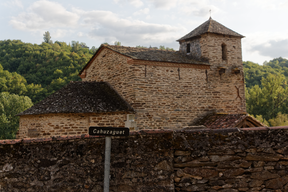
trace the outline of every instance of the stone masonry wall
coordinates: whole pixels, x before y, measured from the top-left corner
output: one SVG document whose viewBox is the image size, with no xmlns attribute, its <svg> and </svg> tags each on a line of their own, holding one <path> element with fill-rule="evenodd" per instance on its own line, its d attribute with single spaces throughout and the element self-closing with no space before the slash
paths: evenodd
<svg viewBox="0 0 288 192">
<path fill-rule="evenodd" d="M 206 79 L 205 69 L 157 66 L 149 65 L 135 65 L 135 76 L 137 77 L 134 81 L 133 87 L 135 91 L 135 100 L 132 106 L 136 111 L 137 123 L 137 127 L 147 129 L 151 128 L 156 129 L 179 129 L 189 125 L 199 118 L 214 110 L 213 106 L 215 100 L 213 98 L 214 93 Z"/>
<path fill-rule="evenodd" d="M 0 192 L 38 191 L 73 192 L 89 192 L 87 191 L 99 192 L 103 191 L 104 159 L 105 138 L 90 137 L 84 136 L 76 136 L 40 139 L 28 140 L 0 141 Z M 133 136 L 121 138 L 113 138 L 111 151 L 110 192 L 174 192 L 173 152 L 171 148 L 172 135 L 170 130 L 170 132 L 156 134 L 134 134 Z"/>
<path fill-rule="evenodd" d="M 191 56 L 192 56 L 196 58 L 200 58 L 202 55 L 200 42 L 200 38 L 195 38 L 197 39 L 193 39 L 181 42 L 179 49 L 179 51 L 183 53 L 184 54 L 188 53 L 187 52 L 187 44 L 190 43 L 190 52 Z"/>
<path fill-rule="evenodd" d="M 110 192 L 144 192 L 195 191 L 227 192 L 250 191 L 273 192 L 288 191 L 288 127 L 276 128 L 250 128 L 213 130 L 159 131 L 148 130 L 131 133 L 129 137 L 112 138 Z M 103 191 L 104 138 L 81 135 L 83 136 L 58 137 L 39 139 L 7 140 L 0 141 L 0 191 Z"/>
<path fill-rule="evenodd" d="M 288 150 L 287 146 L 288 142 L 287 126 L 285 130 L 271 130 L 263 128 L 262 132 L 256 129 L 251 129 L 247 131 L 240 132 L 236 129 L 224 130 L 210 134 L 203 133 L 201 134 L 191 134 L 183 133 L 175 136 L 174 149 L 174 163 L 175 175 L 174 179 L 175 183 L 175 191 L 209 191 L 214 192 L 219 191 L 223 192 L 254 191 L 280 191 L 288 191 Z"/>
<path fill-rule="evenodd" d="M 215 95 L 214 99 L 213 108 L 217 108 L 218 112 L 229 113 L 239 113 L 246 112 L 244 78 L 243 66 L 242 63 L 241 38 L 226 35 L 222 35 L 207 33 L 198 38 L 180 42 L 180 51 L 186 54 L 186 47 L 189 42 L 190 44 L 191 54 L 195 57 L 201 57 L 208 58 L 211 65 L 211 67 L 207 74 L 207 81 L 209 81 L 211 87 L 214 91 L 213 92 Z M 227 49 L 227 60 L 222 60 L 222 44 L 225 44 Z M 219 74 L 219 71 L 221 68 L 225 70 L 224 73 Z M 236 67 L 238 71 L 236 73 Z"/>
<path fill-rule="evenodd" d="M 86 72 L 86 77 L 81 79 L 84 81 L 90 81 L 107 82 L 130 104 L 134 102 L 135 98 L 135 93 L 132 87 L 134 78 L 135 80 L 134 71 L 134 66 L 127 64 L 128 57 L 121 55 L 110 50 L 105 47 L 100 53 L 93 62 Z"/>
<path fill-rule="evenodd" d="M 225 74 L 220 76 L 218 70 L 213 66 L 213 70 L 205 69 L 195 65 L 173 64 L 168 65 L 164 62 L 152 62 L 146 61 L 142 64 L 134 63 L 130 63 L 131 59 L 105 48 L 104 48 L 86 71 L 86 77 L 81 80 L 86 81 L 105 81 L 111 84 L 114 89 L 135 109 L 136 113 L 135 119 L 138 129 L 178 129 L 193 124 L 197 119 L 202 117 L 211 112 L 220 112 L 233 114 L 246 112 L 244 92 L 244 86 L 243 73 L 237 74 L 232 73 L 230 67 Z M 242 63 L 240 69 L 242 70 Z"/>
<path fill-rule="evenodd" d="M 214 90 L 215 95 L 218 99 L 217 102 L 214 102 L 214 107 L 220 110 L 218 112 L 231 113 L 237 113 L 246 112 L 245 93 L 244 74 L 242 60 L 241 38 L 227 36 L 208 33 L 201 36 L 200 43 L 202 52 L 201 56 L 209 58 L 209 63 L 211 63 L 211 70 L 208 71 L 208 81 L 211 82 L 211 86 Z M 227 48 L 227 60 L 222 60 L 222 51 L 221 44 L 225 44 Z M 220 74 L 220 68 L 226 72 Z"/>
<path fill-rule="evenodd" d="M 19 129 L 16 138 L 36 138 L 43 137 L 45 138 L 54 136 L 67 135 L 75 135 L 88 134 L 88 130 L 90 126 L 107 127 L 125 127 L 125 122 L 127 119 L 127 114 L 74 114 L 72 113 L 66 114 L 52 114 L 34 115 L 30 115 L 20 116 Z"/>
</svg>

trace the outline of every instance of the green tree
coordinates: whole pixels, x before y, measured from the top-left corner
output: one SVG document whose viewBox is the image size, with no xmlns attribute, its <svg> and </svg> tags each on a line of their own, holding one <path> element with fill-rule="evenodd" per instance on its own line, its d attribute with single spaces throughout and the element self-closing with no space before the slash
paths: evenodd
<svg viewBox="0 0 288 192">
<path fill-rule="evenodd" d="M 269 126 L 268 120 L 267 122 L 265 119 L 261 116 L 263 115 L 257 115 L 253 118 L 255 118 L 259 121 L 267 126 Z M 253 115 L 252 114 L 252 116 L 253 116 Z"/>
<path fill-rule="evenodd" d="M 138 46 L 135 47 L 137 48 L 146 48 L 148 47 L 138 45 Z"/>
<path fill-rule="evenodd" d="M 72 41 L 72 50 L 73 52 L 77 52 L 81 47 L 80 43 L 78 42 L 80 41 Z"/>
<path fill-rule="evenodd" d="M 277 118 L 271 119 L 269 121 L 270 125 L 273 126 L 287 126 L 288 124 L 288 114 L 283 114 L 280 112 L 279 112 L 276 117 Z"/>
<path fill-rule="evenodd" d="M 19 116 L 14 116 L 30 107 L 33 105 L 33 104 L 30 98 L 26 96 L 21 96 L 13 94 L 10 94 L 6 92 L 1 92 L 0 95 L 0 139 L 14 139 L 18 130 L 19 126 Z"/>
<path fill-rule="evenodd" d="M 262 79 L 261 83 L 263 87 L 262 91 L 263 97 L 263 102 L 265 107 L 267 111 L 266 119 L 275 118 L 277 115 L 281 110 L 283 104 L 287 101 L 288 89 L 286 80 L 284 76 L 285 75 L 275 75 L 269 74 L 267 77 Z"/>
<path fill-rule="evenodd" d="M 161 45 L 159 47 L 160 50 L 166 50 L 165 46 Z"/>
<path fill-rule="evenodd" d="M 288 89 L 286 81 L 284 75 L 276 75 L 270 74 L 265 78 L 263 77 L 261 81 L 261 87 L 258 85 L 253 86 L 252 88 L 248 88 L 248 93 L 246 98 L 247 108 L 248 113 L 254 115 L 254 116 L 258 115 L 262 115 L 264 119 L 268 120 L 271 119 L 275 118 L 279 112 L 284 111 L 286 107 L 285 103 L 287 103 L 287 99 Z"/>
<path fill-rule="evenodd" d="M 121 46 L 121 42 L 117 41 L 116 42 L 115 40 L 114 45 L 119 46 Z"/>
<path fill-rule="evenodd" d="M 81 80 L 76 72 L 79 72 L 90 59 L 94 53 L 87 48 L 83 48 L 79 46 L 81 43 L 77 42 L 73 43 L 74 48 L 64 42 L 57 41 L 53 44 L 43 42 L 41 45 L 20 42 L 20 40 L 5 40 L 0 42 L 0 62 L 3 67 L 0 73 L 0 92 L 6 91 L 12 93 L 29 96 L 33 102 L 37 102 L 57 90 L 53 90 L 53 87 L 58 89 L 60 87 L 55 85 L 55 81 L 60 77 L 65 80 L 65 85 L 71 81 L 77 81 Z M 55 80 L 53 84 L 51 86 L 52 80 Z"/>
<path fill-rule="evenodd" d="M 67 84 L 66 80 L 68 79 L 66 77 L 63 79 L 59 77 L 58 79 L 54 79 L 51 83 L 50 88 L 52 90 L 50 90 L 52 94 L 55 90 L 56 91 L 60 89 Z"/>
<path fill-rule="evenodd" d="M 19 95 L 28 96 L 32 99 L 33 102 L 36 102 L 46 97 L 45 93 L 46 93 L 44 89 L 38 84 L 34 85 L 33 83 L 31 84 L 27 84 L 26 79 L 22 76 L 18 74 L 15 72 L 10 73 L 9 71 L 3 69 L 2 65 L 0 63 L 0 92 L 7 92 Z"/>
<path fill-rule="evenodd" d="M 90 48 L 90 53 L 93 54 L 97 51 L 97 48 L 94 46 L 92 46 L 91 50 Z"/>
<path fill-rule="evenodd" d="M 51 32 L 47 31 L 43 34 L 43 38 L 45 43 L 48 43 L 52 44 L 51 35 L 50 37 L 50 33 Z"/>
</svg>

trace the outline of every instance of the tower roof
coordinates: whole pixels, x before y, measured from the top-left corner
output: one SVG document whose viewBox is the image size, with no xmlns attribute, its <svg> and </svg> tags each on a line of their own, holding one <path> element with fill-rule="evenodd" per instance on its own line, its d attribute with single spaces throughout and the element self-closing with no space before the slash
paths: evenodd
<svg viewBox="0 0 288 192">
<path fill-rule="evenodd" d="M 243 38 L 244 36 L 228 28 L 214 20 L 210 17 L 209 20 L 208 20 L 192 31 L 176 41 L 179 41 L 184 40 L 199 36 L 206 33 L 213 33 L 225 35 L 229 35 Z"/>
</svg>

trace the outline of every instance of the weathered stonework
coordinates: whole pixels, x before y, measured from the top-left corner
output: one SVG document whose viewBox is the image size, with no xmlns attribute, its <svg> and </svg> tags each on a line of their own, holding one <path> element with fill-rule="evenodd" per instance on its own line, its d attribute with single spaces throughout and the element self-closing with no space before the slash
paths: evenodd
<svg viewBox="0 0 288 192">
<path fill-rule="evenodd" d="M 133 108 L 132 113 L 135 113 L 136 130 L 149 129 L 179 129 L 185 127 L 190 126 L 210 113 L 239 114 L 246 113 L 245 93 L 244 84 L 244 76 L 242 63 L 241 40 L 243 36 L 234 32 L 210 18 L 204 25 L 201 25 L 193 31 L 179 40 L 180 46 L 179 52 L 150 49 L 142 49 L 118 46 L 102 45 L 88 63 L 81 71 L 79 75 L 84 81 L 108 82 L 125 101 Z M 21 116 L 19 137 L 36 136 L 48 136 L 66 134 L 71 134 L 62 130 L 54 134 L 50 125 L 39 124 L 38 120 L 38 116 L 27 118 Z M 54 115 L 43 115 L 43 122 L 49 123 L 58 128 L 62 126 L 62 116 Z M 85 126 L 81 126 L 74 128 L 68 127 L 69 123 L 64 124 L 66 128 L 74 134 L 83 134 L 91 124 L 85 121 Z M 187 56 L 187 44 L 190 44 L 190 49 L 191 53 Z M 77 119 L 79 115 L 71 115 Z M 45 129 L 49 130 L 46 134 Z"/>
<path fill-rule="evenodd" d="M 197 38 L 193 39 L 181 42 L 180 44 L 179 51 L 183 53 L 183 54 L 187 54 L 187 44 L 190 44 L 190 53 L 189 55 L 193 56 L 191 57 L 200 58 L 202 56 L 200 40 L 200 38 Z"/>
<path fill-rule="evenodd" d="M 216 130 L 199 130 L 195 131 L 175 130 L 144 130 L 131 133 L 129 137 L 112 137 L 110 192 L 156 192 L 189 191 L 232 192 L 243 191 L 279 192 L 288 190 L 288 127 L 266 129 L 262 128 L 236 128 Z M 38 139 L 0 140 L 0 192 L 19 191 L 103 191 L 104 145 L 104 138 L 86 135 L 77 135 Z"/>
<path fill-rule="evenodd" d="M 46 139 L 35 139 L 31 140 L 25 139 L 20 143 L 12 145 L 3 145 L 3 141 L 0 141 L 0 192 L 21 191 L 53 191 L 57 192 L 62 191 L 77 192 L 81 191 L 86 192 L 90 191 L 97 192 L 103 191 L 104 159 L 105 138 L 73 136 L 69 138 L 61 137 Z M 173 169 L 173 152 L 170 150 L 172 137 L 170 132 L 154 135 L 141 135 L 137 134 L 131 137 L 113 138 L 111 151 L 110 192 L 174 192 Z"/>
<path fill-rule="evenodd" d="M 83 81 L 108 81 L 116 90 L 136 111 L 136 121 L 138 129 L 158 128 L 163 129 L 181 128 L 192 124 L 198 119 L 204 116 L 208 113 L 217 112 L 235 114 L 246 112 L 244 84 L 241 50 L 241 40 L 240 38 L 211 34 L 206 34 L 202 37 L 191 41 L 191 46 L 196 48 L 191 50 L 196 52 L 198 57 L 207 57 L 211 66 L 199 65 L 180 64 L 164 62 L 137 61 L 115 52 L 106 48 L 101 51 L 85 72 L 85 77 L 82 78 Z M 221 46 L 224 42 L 227 46 L 227 60 L 223 61 L 221 55 Z M 225 73 L 219 73 L 220 67 L 225 68 Z M 236 75 L 233 71 L 236 67 L 240 72 Z"/>
<path fill-rule="evenodd" d="M 185 55 L 186 51 L 186 47 L 187 43 L 191 43 L 191 50 L 195 49 L 197 54 L 194 56 L 208 58 L 211 65 L 210 69 L 207 74 L 207 79 L 211 84 L 212 89 L 214 89 L 215 96 L 214 101 L 215 107 L 219 112 L 228 113 L 237 113 L 246 112 L 245 96 L 244 81 L 244 75 L 242 62 L 241 39 L 242 38 L 225 35 L 222 35 L 210 33 L 206 33 L 195 39 L 180 42 L 180 49 Z M 222 51 L 221 44 L 225 44 L 227 48 L 227 60 L 222 60 Z M 234 73 L 236 68 L 240 72 Z M 221 69 L 225 72 L 220 74 Z M 196 53 L 191 51 L 192 55 Z M 234 108 L 234 111 L 231 110 Z"/>
<path fill-rule="evenodd" d="M 124 55 L 119 54 L 105 48 L 96 58 L 88 69 L 86 69 L 86 74 L 85 78 L 82 78 L 82 81 L 102 81 L 110 83 L 115 90 L 127 101 L 130 103 L 134 100 L 135 94 L 133 88 L 132 90 L 133 80 L 135 77 L 133 71 L 133 66 L 127 64 L 128 57 L 122 56 Z"/>
<path fill-rule="evenodd" d="M 88 134 L 88 130 L 90 126 L 107 127 L 125 127 L 125 122 L 127 118 L 127 114 L 77 114 L 73 113 L 67 114 L 61 113 L 63 114 L 55 114 L 33 115 L 29 115 L 21 116 L 19 124 L 20 128 L 16 138 L 31 138 L 48 137 L 64 135 L 73 135 Z"/>
<path fill-rule="evenodd" d="M 215 108 L 225 113 L 237 113 L 246 112 L 245 93 L 244 74 L 242 62 L 241 42 L 241 38 L 225 36 L 225 35 L 210 34 L 206 34 L 201 38 L 202 50 L 202 57 L 208 57 L 211 64 L 211 69 L 208 73 L 208 79 L 212 84 L 214 91 L 218 93 L 217 95 L 219 99 L 214 100 Z M 222 54 L 221 45 L 225 43 L 227 47 L 227 60 L 222 60 Z M 238 75 L 232 71 L 237 68 L 239 71 Z M 221 68 L 226 71 L 222 74 L 220 72 Z"/>
</svg>

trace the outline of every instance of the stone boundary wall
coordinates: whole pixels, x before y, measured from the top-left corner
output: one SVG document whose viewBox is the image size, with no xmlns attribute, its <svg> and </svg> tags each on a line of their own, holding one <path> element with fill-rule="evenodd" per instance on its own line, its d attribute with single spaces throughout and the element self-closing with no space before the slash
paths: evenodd
<svg viewBox="0 0 288 192">
<path fill-rule="evenodd" d="M 132 192 L 139 191 L 143 192 L 196 191 L 233 191 L 288 191 L 288 127 L 263 128 L 245 128 L 239 129 L 235 128 L 214 130 L 147 130 L 134 132 L 128 137 L 116 137 L 112 139 L 111 174 L 110 191 L 117 192 L 123 191 Z M 104 138 L 86 135 L 77 136 L 64 136 L 48 138 L 34 139 L 0 140 L 0 191 L 103 191 Z"/>
</svg>

